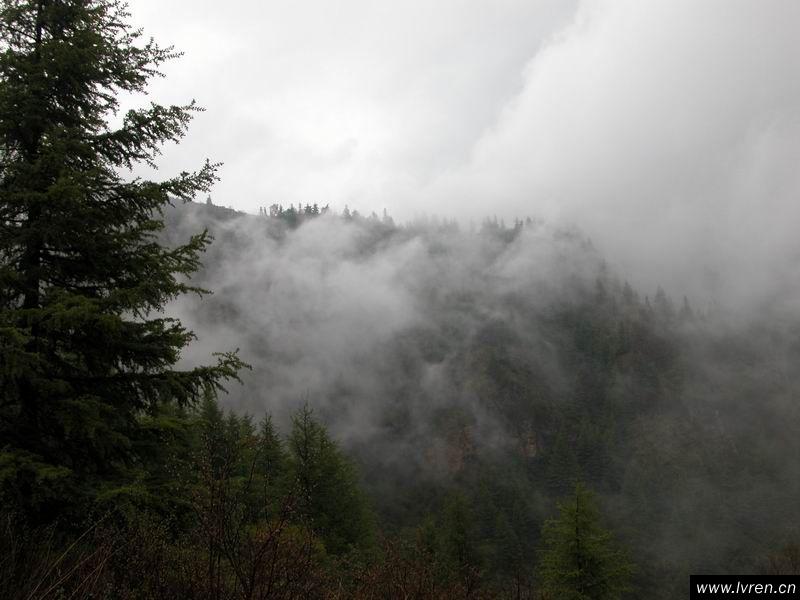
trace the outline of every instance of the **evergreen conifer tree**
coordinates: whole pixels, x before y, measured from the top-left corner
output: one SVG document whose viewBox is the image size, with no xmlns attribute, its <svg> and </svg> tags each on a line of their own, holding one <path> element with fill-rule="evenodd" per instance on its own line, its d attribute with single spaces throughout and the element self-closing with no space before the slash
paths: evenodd
<svg viewBox="0 0 800 600">
<path fill-rule="evenodd" d="M 197 107 L 193 103 L 183 106 L 155 105 L 127 112 L 118 126 L 110 125 L 119 108 L 119 93 L 143 93 L 161 65 L 178 54 L 151 41 L 141 43 L 141 32 L 129 26 L 125 5 L 117 0 L 1 0 L 0 5 L 0 494 L 45 519 L 54 516 L 68 498 L 93 497 L 101 485 L 123 476 L 125 466 L 135 460 L 130 450 L 140 414 L 163 403 L 190 404 L 225 379 L 234 377 L 241 364 L 235 354 L 220 355 L 217 365 L 185 370 L 175 369 L 181 351 L 194 337 L 180 322 L 159 313 L 168 301 L 185 292 L 204 292 L 185 281 L 198 266 L 199 254 L 211 240 L 204 232 L 178 248 L 167 248 L 158 242 L 162 209 L 172 201 L 188 201 L 214 183 L 216 165 L 207 162 L 199 170 L 159 182 L 123 177 L 124 170 L 142 162 L 152 165 L 163 143 L 179 141 Z"/>
<path fill-rule="evenodd" d="M 560 517 L 546 522 L 543 528 L 543 550 L 540 557 L 537 573 L 540 587 L 546 598 L 562 600 L 615 600 L 628 590 L 632 567 L 622 551 L 615 547 L 610 533 L 601 526 L 599 514 L 591 494 L 582 484 L 577 483 L 573 496 L 559 505 Z"/>
<path fill-rule="evenodd" d="M 441 532 L 443 544 L 443 549 L 455 568 L 463 577 L 467 577 L 472 570 L 477 570 L 481 562 L 477 549 L 477 537 L 475 529 L 474 516 L 465 497 L 460 493 L 456 492 L 446 501 L 441 528 Z"/>
<path fill-rule="evenodd" d="M 283 443 L 279 436 L 273 423 L 271 415 L 265 415 L 260 422 L 258 428 L 258 433 L 260 445 L 259 450 L 259 461 L 260 467 L 267 477 L 274 479 L 283 475 L 286 470 L 287 459 Z"/>
<path fill-rule="evenodd" d="M 337 446 L 330 438 L 324 426 L 314 419 L 309 407 L 305 406 L 294 416 L 292 429 L 288 442 L 293 474 L 297 483 L 298 506 L 301 517 L 323 541 L 328 552 L 339 555 L 354 549 L 366 549 L 373 543 L 373 515 L 359 486 L 354 466 L 343 455 Z"/>
</svg>

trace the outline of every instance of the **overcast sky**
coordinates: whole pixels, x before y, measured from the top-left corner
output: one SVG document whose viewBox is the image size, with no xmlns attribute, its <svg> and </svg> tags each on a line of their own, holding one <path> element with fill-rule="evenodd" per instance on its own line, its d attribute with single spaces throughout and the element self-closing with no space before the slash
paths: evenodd
<svg viewBox="0 0 800 600">
<path fill-rule="evenodd" d="M 384 207 L 401 219 L 424 213 L 475 218 L 490 214 L 572 220 L 589 231 L 614 261 L 641 274 L 650 268 L 666 285 L 688 277 L 708 285 L 737 271 L 748 274 L 736 284 L 743 289 L 797 275 L 800 174 L 800 2 L 793 0 L 282 0 L 132 0 L 133 20 L 163 44 L 174 43 L 186 55 L 165 69 L 168 77 L 152 86 L 153 98 L 163 103 L 195 98 L 208 111 L 197 117 L 183 145 L 164 151 L 162 173 L 191 168 L 206 157 L 226 163 L 213 195 L 216 203 L 251 212 L 273 203 L 317 203 L 380 212 Z"/>
</svg>

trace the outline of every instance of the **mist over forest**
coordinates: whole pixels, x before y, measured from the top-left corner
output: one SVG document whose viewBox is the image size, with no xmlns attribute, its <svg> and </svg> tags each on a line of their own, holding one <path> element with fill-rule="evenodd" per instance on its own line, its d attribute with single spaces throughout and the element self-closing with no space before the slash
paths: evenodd
<svg viewBox="0 0 800 600">
<path fill-rule="evenodd" d="M 199 301 L 189 296 L 169 308 L 200 337 L 184 360 L 206 360 L 210 349 L 238 347 L 251 368 L 219 401 L 237 412 L 268 412 L 285 428 L 296 409 L 308 404 L 357 463 L 383 524 L 393 530 L 418 526 L 427 513 L 444 509 L 448 495 L 463 494 L 476 517 L 475 536 L 489 547 L 497 543 L 496 518 L 506 519 L 523 554 L 535 554 L 538 525 L 577 480 L 588 482 L 597 493 L 611 523 L 636 555 L 638 592 L 653 598 L 681 596 L 689 572 L 753 571 L 763 567 L 770 553 L 798 536 L 794 515 L 800 495 L 800 442 L 792 433 L 800 423 L 797 402 L 800 321 L 768 300 L 750 311 L 721 297 L 704 302 L 670 295 L 666 289 L 636 289 L 612 268 L 580 229 L 527 218 L 504 224 L 491 217 L 465 230 L 451 220 L 425 219 L 398 226 L 389 215 L 315 214 L 311 207 L 255 216 L 208 204 L 191 204 L 169 211 L 167 234 L 174 241 L 205 227 L 216 237 L 195 280 L 216 293 Z M 504 559 L 489 552 L 485 558 L 495 569 Z"/>
<path fill-rule="evenodd" d="M 350 600 L 670 600 L 726 593 L 705 583 L 749 585 L 739 598 L 761 593 L 752 586 L 800 586 L 800 203 L 800 4 L 792 0 L 436 0 L 230 0 L 0 0 L 0 598 L 12 600 Z"/>
</svg>

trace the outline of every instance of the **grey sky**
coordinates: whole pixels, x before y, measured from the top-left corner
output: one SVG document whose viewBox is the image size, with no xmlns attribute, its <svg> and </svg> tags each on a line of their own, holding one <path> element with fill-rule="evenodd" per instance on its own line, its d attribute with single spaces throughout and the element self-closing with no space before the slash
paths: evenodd
<svg viewBox="0 0 800 600">
<path fill-rule="evenodd" d="M 259 205 L 316 202 L 379 211 L 385 207 L 401 220 L 422 212 L 477 218 L 493 213 L 507 217 L 530 215 L 575 221 L 590 233 L 612 260 L 647 286 L 656 283 L 709 295 L 731 292 L 747 296 L 757 287 L 785 285 L 796 277 L 800 246 L 797 241 L 800 143 L 800 4 L 794 0 L 556 0 L 262 1 L 133 0 L 133 18 L 162 43 L 173 43 L 187 54 L 168 68 L 167 78 L 153 86 L 154 98 L 165 103 L 194 97 L 209 110 L 197 118 L 185 143 L 164 153 L 163 173 L 194 166 L 207 156 L 226 162 L 214 194 L 215 202 L 255 213 Z"/>
<path fill-rule="evenodd" d="M 419 203 L 419 191 L 447 169 L 467 161 L 472 146 L 496 120 L 504 105 L 522 89 L 524 66 L 552 33 L 568 23 L 575 4 L 561 0 L 508 0 L 496 1 L 452 0 L 391 2 L 368 0 L 233 1 L 135 0 L 131 5 L 134 20 L 162 43 L 173 43 L 186 54 L 167 69 L 167 78 L 153 86 L 153 96 L 161 101 L 181 101 L 194 96 L 208 111 L 196 119 L 184 144 L 164 154 L 164 169 L 189 168 L 207 155 L 226 164 L 214 195 L 220 203 L 256 213 L 259 205 L 316 202 L 380 211 L 385 205 L 396 214 L 410 214 L 410 209 L 434 210 Z"/>
</svg>

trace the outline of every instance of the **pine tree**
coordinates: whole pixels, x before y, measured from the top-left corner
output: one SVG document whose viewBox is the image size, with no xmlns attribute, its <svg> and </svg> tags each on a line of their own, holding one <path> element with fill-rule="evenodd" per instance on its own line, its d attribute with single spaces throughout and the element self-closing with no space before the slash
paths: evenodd
<svg viewBox="0 0 800 600">
<path fill-rule="evenodd" d="M 623 553 L 615 547 L 609 532 L 602 528 L 598 512 L 591 494 L 580 482 L 575 488 L 573 497 L 559 504 L 560 517 L 546 522 L 543 528 L 543 547 L 537 571 L 539 584 L 546 598 L 562 600 L 612 600 L 620 598 L 628 590 L 632 567 Z"/>
<path fill-rule="evenodd" d="M 575 451 L 568 439 L 567 429 L 563 425 L 559 430 L 546 459 L 545 479 L 551 491 L 559 494 L 564 493 L 574 486 L 580 474 L 580 468 Z"/>
<path fill-rule="evenodd" d="M 195 337 L 178 322 L 159 313 L 172 298 L 188 292 L 204 293 L 185 280 L 199 265 L 199 254 L 211 241 L 204 231 L 176 249 L 159 244 L 163 208 L 172 201 L 190 201 L 197 193 L 208 191 L 216 177 L 214 163 L 160 182 L 124 177 L 122 172 L 141 162 L 153 164 L 162 143 L 179 141 L 197 107 L 193 103 L 183 106 L 157 105 L 127 112 L 119 126 L 110 125 L 119 107 L 119 93 L 143 93 L 161 65 L 178 54 L 151 41 L 140 43 L 141 32 L 129 26 L 125 5 L 117 0 L 1 0 L 0 5 L 0 493 L 45 518 L 54 516 L 68 495 L 92 497 L 103 482 L 121 477 L 125 466 L 135 459 L 130 449 L 140 414 L 165 403 L 192 404 L 243 366 L 234 354 L 220 354 L 217 365 L 186 370 L 175 369 L 181 351 Z"/>
<path fill-rule="evenodd" d="M 288 441 L 293 474 L 297 482 L 298 507 L 302 518 L 323 541 L 328 552 L 339 555 L 354 549 L 369 547 L 373 541 L 373 516 L 359 487 L 354 467 L 342 454 L 338 447 L 330 438 L 324 426 L 314 419 L 309 407 L 305 406 L 294 417 L 292 431 Z"/>
<path fill-rule="evenodd" d="M 653 307 L 656 314 L 661 320 L 667 323 L 671 323 L 675 316 L 675 310 L 672 302 L 666 294 L 664 290 L 659 286 L 654 298 Z"/>
<path fill-rule="evenodd" d="M 267 485 L 274 485 L 281 482 L 286 476 L 288 459 L 282 441 L 278 435 L 270 415 L 266 415 L 259 424 L 258 437 L 258 459 L 257 463 L 259 471 L 266 480 Z"/>
<path fill-rule="evenodd" d="M 442 538 L 444 552 L 455 568 L 464 577 L 469 577 L 472 571 L 477 571 L 481 561 L 477 551 L 477 538 L 475 528 L 475 518 L 466 499 L 463 494 L 455 492 L 447 500 L 444 508 L 440 534 Z"/>
<path fill-rule="evenodd" d="M 694 321 L 695 315 L 687 297 L 684 295 L 683 303 L 678 316 L 681 322 L 689 322 Z"/>
</svg>

